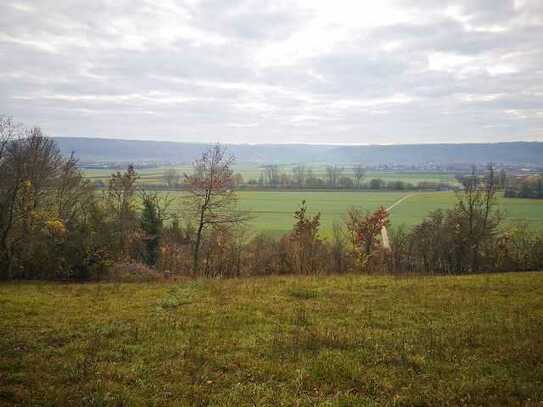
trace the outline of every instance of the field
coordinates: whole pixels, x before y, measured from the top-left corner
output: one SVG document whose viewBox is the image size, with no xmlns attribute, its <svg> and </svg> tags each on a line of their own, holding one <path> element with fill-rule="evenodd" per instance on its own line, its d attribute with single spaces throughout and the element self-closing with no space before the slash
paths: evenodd
<svg viewBox="0 0 543 407">
<path fill-rule="evenodd" d="M 250 212 L 252 219 L 250 224 L 253 231 L 279 235 L 289 231 L 293 223 L 293 213 L 302 200 L 306 200 L 311 213 L 321 212 L 322 234 L 326 237 L 330 235 L 334 222 L 342 222 L 348 209 L 353 206 L 367 210 L 373 210 L 380 206 L 388 207 L 408 194 L 410 196 L 390 212 L 392 225 L 410 227 L 422 221 L 431 210 L 448 208 L 454 205 L 455 197 L 453 192 L 427 192 L 423 193 L 348 191 L 318 191 L 260 190 L 258 191 L 239 191 L 240 208 Z M 507 223 L 525 222 L 534 230 L 543 230 L 543 200 L 500 198 L 498 203 Z M 421 181 L 448 182 L 452 184 L 456 182 L 453 175 L 440 172 L 404 171 L 400 172 L 390 171 L 368 171 L 364 179 L 381 178 L 387 181 L 399 180 L 415 184 Z M 149 185 L 163 183 L 162 175 L 167 167 L 139 170 L 142 183 Z M 246 179 L 258 177 L 262 168 L 256 166 L 237 166 L 236 171 L 241 173 Z M 94 180 L 105 179 L 112 173 L 111 169 L 98 170 L 85 170 L 85 175 Z M 324 167 L 314 167 L 315 174 L 324 177 Z M 181 192 L 169 192 L 170 197 L 181 197 Z M 190 167 L 177 167 L 180 173 L 188 171 Z M 290 172 L 291 166 L 281 166 L 283 171 Z M 345 168 L 346 173 L 350 174 L 353 169 Z M 174 210 L 180 207 L 174 204 Z"/>
<path fill-rule="evenodd" d="M 400 172 L 399 171 L 366 171 L 363 181 L 366 182 L 374 178 L 379 178 L 385 181 L 402 181 L 414 184 L 425 181 L 430 182 L 440 182 L 449 183 L 453 185 L 457 183 L 453 174 L 441 172 L 421 171 L 404 171 Z M 166 170 L 171 168 L 175 168 L 180 175 L 191 171 L 191 166 L 174 166 L 176 167 L 162 167 L 143 169 L 137 169 L 141 183 L 150 185 L 165 184 L 163 177 Z M 257 180 L 262 172 L 262 167 L 257 165 L 239 165 L 234 167 L 234 172 L 242 175 L 245 181 L 253 180 Z M 94 181 L 100 180 L 104 181 L 116 170 L 108 169 L 85 169 L 84 173 L 86 177 Z M 325 166 L 314 166 L 312 169 L 314 176 L 324 179 L 326 178 Z M 293 166 L 284 166 L 280 166 L 281 171 L 291 175 Z M 343 175 L 353 176 L 353 169 L 345 166 Z"/>
<path fill-rule="evenodd" d="M 543 400 L 543 273 L 512 273 L 449 277 L 376 277 L 350 275 L 329 277 L 277 277 L 223 280 L 200 280 L 174 283 L 90 284 L 13 283 L 0 286 L 0 404 L 108 406 L 119 405 L 220 405 L 224 406 L 311 405 L 539 405 Z"/>
<path fill-rule="evenodd" d="M 405 225 L 407 227 L 417 224 L 432 210 L 451 207 L 455 201 L 455 195 L 451 192 L 409 193 L 393 192 L 354 192 L 324 191 L 316 192 L 306 191 L 302 192 L 274 191 L 243 191 L 239 193 L 241 209 L 249 211 L 252 216 L 251 227 L 256 231 L 277 234 L 285 233 L 293 226 L 293 213 L 301 201 L 305 199 L 312 214 L 320 210 L 322 217 L 322 228 L 324 236 L 329 236 L 333 222 L 342 222 L 348 209 L 353 206 L 367 210 L 373 210 L 381 205 L 388 207 L 406 195 L 410 196 L 391 210 L 391 221 L 393 226 Z M 498 202 L 507 222 L 526 222 L 535 230 L 543 230 L 543 200 L 504 198 L 500 196 Z M 181 193 L 169 193 L 173 198 Z"/>
</svg>

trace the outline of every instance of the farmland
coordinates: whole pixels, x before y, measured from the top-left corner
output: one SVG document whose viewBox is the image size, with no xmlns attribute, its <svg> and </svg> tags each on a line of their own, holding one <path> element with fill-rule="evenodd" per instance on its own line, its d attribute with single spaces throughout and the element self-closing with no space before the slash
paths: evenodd
<svg viewBox="0 0 543 407">
<path fill-rule="evenodd" d="M 349 207 L 356 207 L 367 210 L 373 210 L 380 206 L 388 207 L 403 197 L 409 194 L 409 197 L 391 211 L 391 221 L 393 226 L 405 225 L 407 227 L 417 224 L 432 210 L 449 208 L 455 203 L 455 194 L 451 192 L 410 193 L 392 192 L 348 192 L 326 191 L 240 191 L 239 196 L 241 209 L 246 210 L 252 215 L 251 226 L 256 231 L 274 234 L 280 234 L 289 230 L 293 223 L 292 214 L 303 199 L 307 201 L 311 213 L 321 212 L 324 236 L 329 235 L 333 223 L 342 221 Z M 506 222 L 527 222 L 532 229 L 543 230 L 543 200 L 504 198 L 500 196 L 498 200 L 500 209 L 505 216 Z M 178 197 L 183 193 L 177 192 L 169 192 L 170 197 Z"/>
<path fill-rule="evenodd" d="M 367 170 L 363 179 L 367 181 L 371 179 L 378 178 L 387 181 L 401 181 L 416 184 L 420 182 L 440 182 L 457 184 L 453 174 L 444 172 L 430 171 L 385 171 Z M 138 169 L 140 180 L 143 184 L 153 185 L 164 184 L 163 176 L 167 170 L 173 168 L 181 174 L 191 171 L 191 166 L 176 166 L 174 167 L 163 167 Z M 234 167 L 234 172 L 241 174 L 246 181 L 252 180 L 257 180 L 262 172 L 263 167 L 256 165 L 238 165 Z M 85 176 L 94 181 L 100 180 L 105 181 L 111 174 L 115 170 L 109 169 L 85 169 Z M 314 176 L 324 178 L 325 176 L 325 166 L 311 166 Z M 292 165 L 283 165 L 279 167 L 282 172 L 290 174 L 294 166 Z M 348 166 L 344 168 L 344 175 L 353 176 L 353 169 Z"/>
<path fill-rule="evenodd" d="M 529 405 L 543 402 L 543 275 L 535 272 L 447 277 L 415 277 L 407 278 L 351 275 L 320 277 L 273 277 L 246 279 L 181 281 L 176 283 L 119 284 L 86 284 L 16 283 L 0 285 L 0 331 L 10 335 L 0 335 L 0 403 L 26 405 L 386 405 Z"/>
<path fill-rule="evenodd" d="M 411 195 L 392 211 L 391 220 L 393 226 L 412 226 L 420 222 L 431 210 L 450 208 L 455 202 L 454 192 L 425 192 L 421 193 L 360 191 L 344 191 L 324 190 L 320 191 L 272 190 L 243 190 L 239 192 L 240 209 L 249 211 L 252 218 L 250 224 L 254 231 L 279 235 L 289 230 L 293 223 L 292 214 L 302 200 L 306 200 L 311 213 L 321 212 L 322 228 L 324 236 L 329 235 L 334 222 L 341 222 L 350 206 L 372 211 L 380 206 L 388 207 L 406 195 Z M 500 209 L 508 223 L 527 223 L 533 230 L 543 230 L 543 200 L 502 198 L 501 193 L 498 200 Z M 425 181 L 455 184 L 454 175 L 442 172 L 404 171 L 368 171 L 363 179 L 381 178 L 386 181 L 402 181 L 414 184 Z M 140 182 L 144 185 L 156 185 L 165 183 L 162 178 L 167 167 L 139 170 Z M 241 173 L 245 179 L 257 179 L 261 171 L 261 166 L 237 166 L 234 171 Z M 85 176 L 94 181 L 107 179 L 111 173 L 111 169 L 85 170 Z M 324 177 L 324 167 L 314 167 L 315 176 Z M 175 168 L 181 173 L 189 171 L 189 166 Z M 171 197 L 180 197 L 183 192 L 168 192 Z M 281 166 L 281 171 L 290 172 L 293 166 Z M 181 207 L 174 204 L 172 208 L 183 214 Z M 352 176 L 352 168 L 345 168 L 345 173 Z"/>
</svg>

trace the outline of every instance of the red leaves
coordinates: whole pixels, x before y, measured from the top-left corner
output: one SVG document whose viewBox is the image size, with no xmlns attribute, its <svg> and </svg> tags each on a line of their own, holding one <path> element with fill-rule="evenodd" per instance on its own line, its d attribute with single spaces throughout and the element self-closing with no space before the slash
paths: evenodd
<svg viewBox="0 0 543 407">
<path fill-rule="evenodd" d="M 385 208 L 381 207 L 376 210 L 375 212 L 364 215 L 359 211 L 353 208 L 348 213 L 347 227 L 351 234 L 354 247 L 362 256 L 369 256 L 377 244 L 380 233 L 383 227 L 387 226 L 389 223 L 389 213 Z"/>
</svg>

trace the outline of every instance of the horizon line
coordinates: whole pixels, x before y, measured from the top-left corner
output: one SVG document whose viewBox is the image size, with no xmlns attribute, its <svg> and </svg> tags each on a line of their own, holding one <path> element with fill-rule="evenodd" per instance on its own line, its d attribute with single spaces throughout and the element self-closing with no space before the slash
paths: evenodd
<svg viewBox="0 0 543 407">
<path fill-rule="evenodd" d="M 239 146 L 286 146 L 290 145 L 305 146 L 368 146 L 399 146 L 422 145 L 467 145 L 487 144 L 494 145 L 501 144 L 524 143 L 543 143 L 543 140 L 519 140 L 487 142 L 479 141 L 447 142 L 431 142 L 409 143 L 387 143 L 381 144 L 359 143 L 318 143 L 296 142 L 274 143 L 243 143 L 221 142 L 182 141 L 164 140 L 138 139 L 115 138 L 95 136 L 91 137 L 79 136 L 50 136 L 54 139 L 77 139 L 100 140 L 116 141 L 139 142 L 169 143 L 184 144 L 214 145 L 215 144 Z"/>
</svg>

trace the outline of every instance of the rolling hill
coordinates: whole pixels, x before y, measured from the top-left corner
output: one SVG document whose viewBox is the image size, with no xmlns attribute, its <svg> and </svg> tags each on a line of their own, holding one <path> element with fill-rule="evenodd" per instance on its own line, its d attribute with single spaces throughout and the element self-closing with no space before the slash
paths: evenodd
<svg viewBox="0 0 543 407">
<path fill-rule="evenodd" d="M 367 165 L 389 164 L 394 165 L 412 165 L 435 164 L 443 165 L 462 164 L 481 164 L 489 162 L 511 165 L 543 166 L 543 142 L 510 142 L 504 143 L 454 144 L 373 145 L 340 145 L 272 144 L 251 145 L 247 144 L 236 144 L 228 145 L 230 152 L 235 155 L 239 163 L 257 163 L 261 164 L 272 163 L 282 164 L 291 163 L 332 163 L 345 164 L 361 162 Z M 187 143 L 88 138 L 54 138 L 64 154 L 74 153 L 83 162 L 92 162 L 109 161 L 124 162 L 155 161 L 175 163 L 188 163 L 198 157 L 208 145 L 201 143 Z"/>
</svg>

